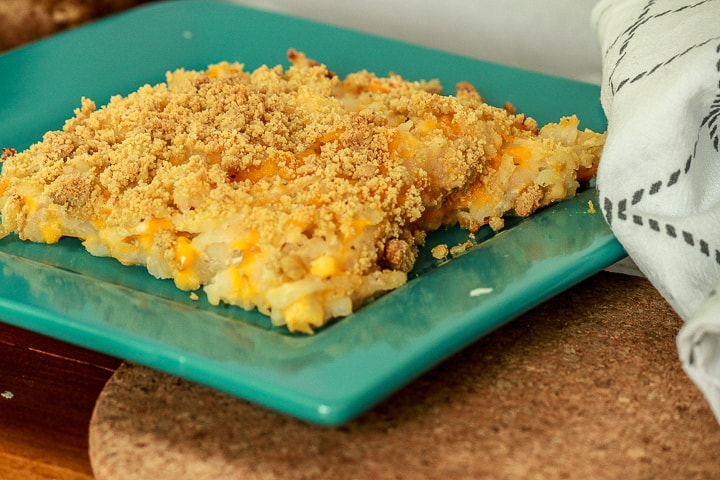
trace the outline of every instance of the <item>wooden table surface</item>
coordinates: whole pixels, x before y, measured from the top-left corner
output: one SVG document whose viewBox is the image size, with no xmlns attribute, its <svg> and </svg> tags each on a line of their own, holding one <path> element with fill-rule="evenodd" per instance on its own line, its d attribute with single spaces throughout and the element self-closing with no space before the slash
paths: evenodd
<svg viewBox="0 0 720 480">
<path fill-rule="evenodd" d="M 120 360 L 77 347 L 12 326 L 0 322 L 0 433 L 0 479 L 28 478 L 49 479 L 91 479 L 92 475 L 88 454 L 88 425 L 96 399 L 108 379 L 120 364 Z"/>
</svg>

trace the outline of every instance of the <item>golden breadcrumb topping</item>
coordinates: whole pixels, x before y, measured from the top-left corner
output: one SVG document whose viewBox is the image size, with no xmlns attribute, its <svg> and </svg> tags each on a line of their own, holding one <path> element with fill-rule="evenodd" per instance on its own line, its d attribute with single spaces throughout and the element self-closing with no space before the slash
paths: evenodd
<svg viewBox="0 0 720 480">
<path fill-rule="evenodd" d="M 363 70 L 341 79 L 321 64 L 290 50 L 291 68 L 265 66 L 247 72 L 240 63 L 218 63 L 203 71 L 176 70 L 167 74 L 166 82 L 142 87 L 127 96 L 114 96 L 102 109 L 85 97 L 61 131 L 48 132 L 40 142 L 21 152 L 3 148 L 0 179 L 1 237 L 16 231 L 21 239 L 52 243 L 64 236 L 80 237 L 91 254 L 113 256 L 124 264 L 141 264 L 159 278 L 173 278 L 179 288 L 192 291 L 203 288 L 211 304 L 228 303 L 266 313 L 275 324 L 309 333 L 332 318 L 348 315 L 372 297 L 405 283 L 427 231 L 457 223 L 473 231 L 487 224 L 498 230 L 506 213 L 529 215 L 538 208 L 575 193 L 579 180 L 592 176 L 603 142 L 603 135 L 577 129 L 578 121 L 572 116 L 540 129 L 534 120 L 514 113 L 514 107 L 496 108 L 486 104 L 470 84 L 460 83 L 455 96 L 442 95 L 438 81 L 411 82 L 393 74 L 383 78 Z"/>
</svg>

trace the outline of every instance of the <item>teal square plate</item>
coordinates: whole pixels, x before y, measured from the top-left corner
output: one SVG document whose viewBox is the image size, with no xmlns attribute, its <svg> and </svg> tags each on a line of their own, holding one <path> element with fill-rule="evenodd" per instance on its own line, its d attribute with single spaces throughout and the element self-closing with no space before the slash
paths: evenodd
<svg viewBox="0 0 720 480">
<path fill-rule="evenodd" d="M 482 229 L 464 254 L 441 264 L 427 253 L 437 243 L 459 244 L 468 240 L 468 233 L 452 228 L 432 234 L 407 285 L 376 300 L 350 316 L 325 327 L 312 336 L 293 335 L 272 326 L 263 315 L 229 307 L 212 307 L 203 299 L 195 302 L 168 282 L 153 278 L 141 267 L 123 267 L 112 259 L 91 257 L 75 239 L 64 239 L 55 245 L 30 244 L 11 235 L 0 241 L 0 317 L 2 321 L 190 379 L 316 424 L 336 425 L 354 418 L 448 356 L 543 301 L 625 256 L 600 214 L 591 212 L 587 203 L 598 200 L 592 189 L 523 220 L 514 220 L 498 235 Z M 0 146 L 25 149 L 49 130 L 60 128 L 84 95 L 103 105 L 114 94 L 127 94 L 144 84 L 162 82 L 167 69 L 200 69 L 222 60 L 243 62 L 249 70 L 264 64 L 286 64 L 285 52 L 292 47 L 326 64 L 340 75 L 364 68 L 382 75 L 392 71 L 412 80 L 438 78 L 451 92 L 458 81 L 471 81 L 491 104 L 510 102 L 543 124 L 573 113 L 581 118 L 582 126 L 601 131 L 607 128 L 596 86 L 515 69 L 304 20 L 219 2 L 179 1 L 150 4 L 0 55 Z"/>
</svg>

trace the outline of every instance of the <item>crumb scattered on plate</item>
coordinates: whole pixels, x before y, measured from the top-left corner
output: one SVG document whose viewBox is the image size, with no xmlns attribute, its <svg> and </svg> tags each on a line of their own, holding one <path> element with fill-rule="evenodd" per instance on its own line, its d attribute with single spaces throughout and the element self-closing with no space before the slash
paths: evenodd
<svg viewBox="0 0 720 480">
<path fill-rule="evenodd" d="M 449 254 L 449 249 L 447 244 L 439 244 L 431 249 L 431 253 L 433 257 L 434 258 L 440 260 L 446 258 Z"/>
<path fill-rule="evenodd" d="M 454 246 L 450 248 L 450 254 L 455 257 L 464 253 L 473 246 L 472 242 L 468 240 L 468 241 L 462 243 Z"/>
</svg>

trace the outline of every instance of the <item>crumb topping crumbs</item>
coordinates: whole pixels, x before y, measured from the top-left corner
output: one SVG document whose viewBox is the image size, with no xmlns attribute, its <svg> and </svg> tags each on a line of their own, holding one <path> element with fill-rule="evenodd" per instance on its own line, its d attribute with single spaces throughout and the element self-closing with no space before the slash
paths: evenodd
<svg viewBox="0 0 720 480">
<path fill-rule="evenodd" d="M 446 258 L 449 254 L 449 249 L 447 244 L 439 244 L 431 249 L 431 254 L 435 259 L 440 260 Z"/>
</svg>

